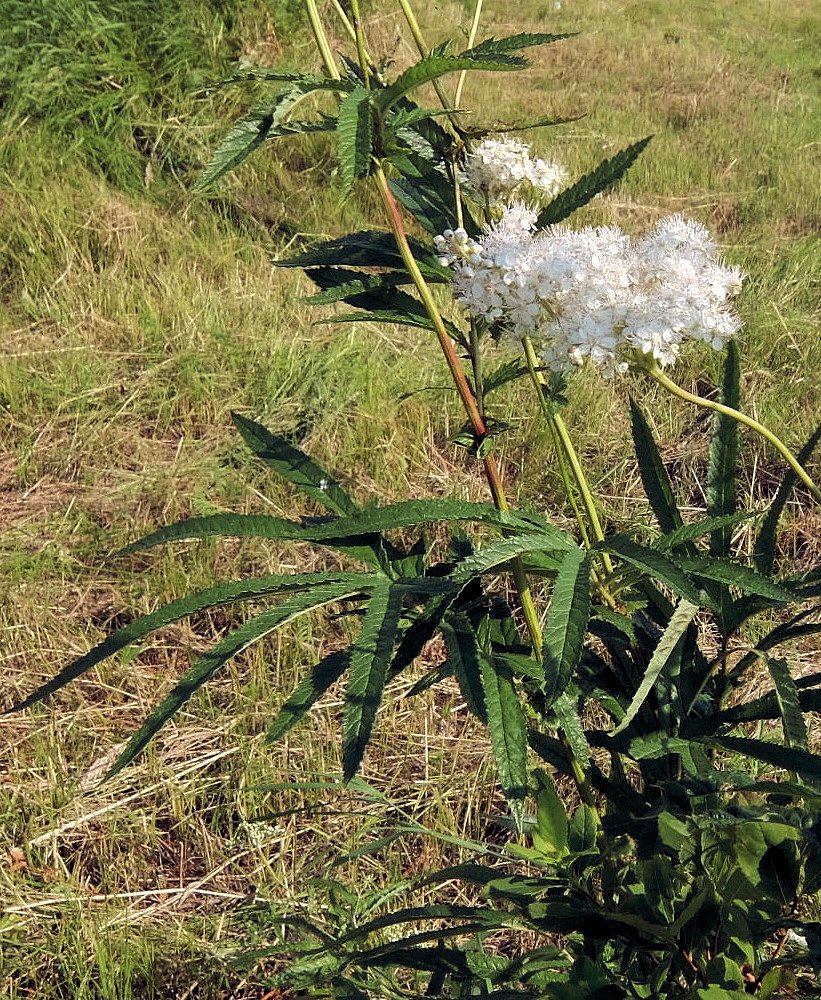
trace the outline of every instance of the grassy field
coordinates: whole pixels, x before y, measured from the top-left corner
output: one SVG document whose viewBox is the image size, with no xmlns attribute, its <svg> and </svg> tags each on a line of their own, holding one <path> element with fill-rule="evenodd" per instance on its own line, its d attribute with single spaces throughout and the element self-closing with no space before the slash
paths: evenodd
<svg viewBox="0 0 821 1000">
<path fill-rule="evenodd" d="M 449 495 L 484 499 L 482 478 L 447 441 L 461 421 L 435 348 L 418 330 L 315 326 L 301 277 L 270 264 L 311 239 L 380 219 L 367 191 L 340 207 L 330 149 L 315 138 L 272 146 L 206 196 L 189 193 L 212 145 L 253 94 L 207 88 L 238 60 L 301 67 L 314 58 L 295 3 L 130 1 L 4 0 L 0 4 L 0 89 L 5 125 L 0 138 L 0 703 L 15 701 L 115 626 L 218 576 L 312 568 L 328 555 L 240 543 L 171 548 L 136 562 L 105 557 L 162 521 L 219 510 L 301 513 L 292 493 L 251 464 L 230 427 L 229 411 L 238 409 L 299 442 L 364 500 Z M 238 946 L 263 940 L 279 912 L 323 905 L 308 880 L 379 828 L 381 809 L 337 789 L 295 793 L 276 786 L 339 772 L 336 703 L 329 699 L 285 745 L 268 749 L 259 736 L 296 679 L 335 635 L 307 620 L 235 662 L 166 729 L 142 761 L 101 789 L 95 781 L 151 706 L 190 660 L 228 627 L 227 613 L 196 617 L 73 685 L 47 706 L 0 722 L 0 994 L 12 999 L 263 998 L 264 967 L 243 974 L 230 965 Z M 585 221 L 616 222 L 635 232 L 664 214 L 679 210 L 707 222 L 748 277 L 742 297 L 745 406 L 796 446 L 821 419 L 819 100 L 821 17 L 812 1 L 731 0 L 674 5 L 660 0 L 490 3 L 482 32 L 499 35 L 530 28 L 581 33 L 534 56 L 535 67 L 510 83 L 488 75 L 469 81 L 463 99 L 480 123 L 546 114 L 585 117 L 534 137 L 535 146 L 577 174 L 644 134 L 656 134 L 647 152 L 620 187 L 585 210 Z M 481 839 L 498 803 L 487 745 L 449 686 L 408 701 L 405 680 L 383 711 L 363 777 L 416 821 L 456 837 Z M 615 527 L 638 528 L 646 519 L 627 441 L 626 389 L 580 377 L 566 416 Z M 511 494 L 566 519 L 546 440 L 512 392 L 496 413 L 515 424 L 501 455 Z M 707 425 L 693 410 L 649 392 L 654 419 L 686 504 L 701 510 Z M 384 853 L 349 861 L 332 871 L 362 894 L 455 856 L 459 848 L 419 835 Z M 782 558 L 795 566 L 818 555 L 821 516 L 797 502 Z M 368 25 L 372 48 L 400 63 L 414 57 L 390 4 L 379 4 Z M 780 466 L 758 440 L 745 438 L 747 504 L 770 496 Z M 467 26 L 467 4 L 425 4 L 423 25 L 432 43 Z M 718 360 L 691 354 L 677 372 L 684 385 L 713 385 Z"/>
</svg>

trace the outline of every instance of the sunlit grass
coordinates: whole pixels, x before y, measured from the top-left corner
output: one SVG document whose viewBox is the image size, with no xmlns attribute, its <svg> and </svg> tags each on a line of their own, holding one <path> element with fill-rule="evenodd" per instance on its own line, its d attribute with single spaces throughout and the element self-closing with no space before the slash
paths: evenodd
<svg viewBox="0 0 821 1000">
<path fill-rule="evenodd" d="M 424 494 L 484 497 L 481 479 L 449 441 L 461 418 L 435 350 L 416 330 L 313 325 L 321 315 L 299 301 L 308 288 L 299 275 L 270 263 L 317 234 L 334 234 L 377 216 L 367 193 L 339 207 L 331 151 L 319 140 L 271 147 L 205 197 L 187 194 L 208 150 L 250 95 L 204 89 L 239 58 L 301 66 L 311 54 L 292 5 L 226 4 L 98 4 L 10 2 L 0 27 L 0 84 L 8 126 L 0 140 L 0 644 L 4 703 L 23 694 L 119 622 L 219 576 L 312 567 L 326 555 L 246 544 L 175 547 L 139 563 L 103 558 L 160 521 L 223 509 L 298 514 L 293 494 L 251 463 L 230 427 L 229 410 L 245 411 L 299 442 L 364 500 Z M 294 805 L 296 799 L 266 786 L 340 769 L 334 698 L 282 748 L 265 749 L 259 736 L 312 657 L 341 637 L 307 620 L 239 661 L 184 711 L 139 765 L 102 790 L 91 781 L 187 662 L 225 629 L 229 619 L 205 616 L 172 629 L 61 694 L 54 704 L 1 724 L 7 751 L 0 782 L 0 992 L 11 997 L 121 998 L 180 995 L 199 980 L 198 996 L 219 996 L 231 924 L 220 914 L 254 885 L 263 901 L 303 900 L 307 877 L 354 839 L 362 818 L 296 814 L 266 821 L 261 847 L 248 833 L 250 820 Z M 819 312 L 817 14 L 811 2 L 690 4 L 686 26 L 676 5 L 645 0 L 615 7 L 600 0 L 567 0 L 559 11 L 553 3 L 486 4 L 485 33 L 579 30 L 581 35 L 534 54 L 538 68 L 506 83 L 489 74 L 468 82 L 464 97 L 479 122 L 584 113 L 574 124 L 534 134 L 535 145 L 577 174 L 646 133 L 657 137 L 622 185 L 585 211 L 584 221 L 614 221 L 635 232 L 672 210 L 694 215 L 716 230 L 728 257 L 750 276 L 742 300 L 745 404 L 798 445 L 821 417 Z M 480 734 L 460 710 L 457 692 L 385 706 L 365 776 L 437 830 L 480 837 L 493 804 L 489 759 Z M 584 375 L 575 388 L 567 418 L 616 526 L 641 527 L 622 389 Z M 515 426 L 501 453 L 512 493 L 545 509 L 561 496 L 546 440 L 522 413 L 517 390 L 495 405 Z M 687 504 L 700 507 L 706 428 L 695 412 L 660 398 L 652 411 Z M 441 844 L 418 841 L 348 869 L 363 887 L 443 861 Z M 745 441 L 750 498 L 770 495 L 779 467 L 758 441 Z M 375 49 L 402 62 L 413 58 L 393 19 L 380 11 L 371 31 Z M 468 17 L 462 5 L 436 4 L 424 25 L 432 43 Z M 796 509 L 793 558 L 801 559 L 818 533 L 818 516 Z M 683 362 L 683 382 L 712 383 L 718 360 L 702 352 Z M 236 997 L 260 995 L 253 982 L 232 976 Z"/>
</svg>

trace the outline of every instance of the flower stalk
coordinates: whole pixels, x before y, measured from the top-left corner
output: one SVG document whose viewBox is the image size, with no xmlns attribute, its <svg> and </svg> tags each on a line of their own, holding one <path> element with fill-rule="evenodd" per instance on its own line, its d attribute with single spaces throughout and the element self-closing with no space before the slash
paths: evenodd
<svg viewBox="0 0 821 1000">
<path fill-rule="evenodd" d="M 821 500 L 821 491 L 787 446 L 771 431 L 761 423 L 741 412 L 722 403 L 689 392 L 675 382 L 666 375 L 653 359 L 638 366 L 651 378 L 672 394 L 694 405 L 728 416 L 759 434 L 779 452 L 799 479 L 810 491 L 817 500 Z"/>
</svg>

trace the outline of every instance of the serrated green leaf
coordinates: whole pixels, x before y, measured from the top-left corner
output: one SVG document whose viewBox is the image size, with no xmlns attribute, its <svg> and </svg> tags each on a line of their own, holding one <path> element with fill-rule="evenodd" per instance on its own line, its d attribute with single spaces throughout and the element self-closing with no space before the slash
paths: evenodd
<svg viewBox="0 0 821 1000">
<path fill-rule="evenodd" d="M 632 433 L 635 451 L 644 490 L 662 532 L 666 535 L 677 532 L 685 526 L 677 505 L 671 483 L 650 427 L 643 410 L 631 395 L 629 399 Z"/>
<path fill-rule="evenodd" d="M 25 699 L 6 711 L 19 711 L 37 703 L 77 678 L 104 660 L 154 631 L 199 611 L 247 599 L 308 590 L 317 585 L 351 584 L 357 589 L 367 590 L 371 574 L 333 573 L 278 575 L 222 583 L 174 601 L 147 615 L 141 617 L 115 632 L 82 656 L 74 660 L 53 678 L 39 687 Z"/>
<path fill-rule="evenodd" d="M 698 579 L 710 580 L 737 587 L 746 594 L 759 596 L 780 604 L 790 603 L 793 599 L 792 593 L 776 582 L 750 568 L 727 559 L 704 557 L 679 557 L 678 566 L 689 575 Z"/>
<path fill-rule="evenodd" d="M 653 137 L 649 136 L 624 149 L 611 158 L 605 160 L 597 167 L 569 188 L 562 192 L 547 205 L 539 215 L 536 225 L 540 228 L 559 223 L 602 191 L 620 179 L 635 161 Z"/>
<path fill-rule="evenodd" d="M 374 103 L 384 113 L 405 94 L 448 73 L 472 70 L 491 71 L 508 71 L 524 68 L 527 64 L 523 58 L 503 52 L 492 55 L 479 52 L 474 56 L 474 50 L 468 50 L 458 56 L 451 56 L 434 51 L 406 70 L 389 86 L 374 92 Z"/>
<path fill-rule="evenodd" d="M 266 742 L 271 743 L 278 741 L 297 724 L 336 681 L 338 681 L 350 664 L 350 651 L 346 649 L 331 653 L 318 662 L 301 682 L 283 705 L 274 721 L 266 733 Z"/>
<path fill-rule="evenodd" d="M 797 774 L 806 779 L 817 780 L 821 778 L 821 756 L 793 747 L 787 747 L 757 739 L 725 735 L 709 737 L 709 742 L 731 752 L 740 754 Z"/>
<path fill-rule="evenodd" d="M 119 555 L 132 554 L 166 542 L 218 536 L 233 537 L 255 537 L 274 540 L 317 542 L 333 546 L 337 543 L 349 544 L 350 540 L 392 529 L 412 527 L 426 523 L 467 520 L 511 531 L 536 532 L 544 545 L 549 537 L 557 551 L 573 543 L 564 533 L 532 517 L 512 512 L 499 512 L 493 505 L 443 500 L 402 501 L 380 508 L 367 508 L 354 515 L 333 519 L 297 522 L 266 515 L 221 514 L 189 519 L 166 526 L 120 550 Z M 536 541 L 534 551 L 540 547 Z"/>
<path fill-rule="evenodd" d="M 323 605 L 354 596 L 361 592 L 361 588 L 352 588 L 348 582 L 319 586 L 251 619 L 233 631 L 200 658 L 159 705 L 147 717 L 138 731 L 132 737 L 106 776 L 111 777 L 128 765 L 145 747 L 164 724 L 229 660 L 292 620 Z"/>
<path fill-rule="evenodd" d="M 483 378 L 483 391 L 485 397 L 507 384 L 529 374 L 527 367 L 521 364 L 519 360 L 515 359 L 503 363 L 491 371 L 486 373 Z"/>
<path fill-rule="evenodd" d="M 343 78 L 321 77 L 317 75 L 285 71 L 273 67 L 253 66 L 248 66 L 233 71 L 217 82 L 216 86 L 253 81 L 279 82 L 297 84 L 302 86 L 339 92 L 350 92 L 355 86 L 353 81 Z"/>
<path fill-rule="evenodd" d="M 274 261 L 277 267 L 331 267 L 340 266 L 385 268 L 405 273 L 405 265 L 392 233 L 373 230 L 364 230 L 320 243 L 311 249 L 287 259 Z M 415 258 L 427 281 L 452 282 L 452 272 L 438 262 L 438 257 L 430 245 L 411 237 L 409 242 Z"/>
<path fill-rule="evenodd" d="M 797 474 L 789 467 L 769 507 L 756 541 L 754 559 L 757 568 L 761 573 L 770 574 L 774 565 L 778 525 L 785 506 L 798 480 Z M 821 423 L 816 429 L 799 452 L 797 458 L 800 465 L 804 467 L 821 439 Z"/>
<path fill-rule="evenodd" d="M 681 528 L 659 537 L 653 541 L 653 547 L 664 552 L 672 552 L 688 543 L 713 532 L 726 528 L 731 528 L 737 524 L 755 517 L 755 512 L 745 511 L 729 515 L 703 518 L 696 522 L 685 524 Z M 691 548 L 689 554 L 695 554 L 695 550 Z"/>
<path fill-rule="evenodd" d="M 585 769 L 589 768 L 591 763 L 590 750 L 577 710 L 566 691 L 553 703 L 552 710 L 559 729 L 562 733 L 576 760 Z"/>
<path fill-rule="evenodd" d="M 528 778 L 527 761 L 527 730 L 523 710 L 510 674 L 479 649 L 478 653 L 488 728 L 501 783 L 517 827 L 521 829 L 523 814 L 523 803 L 527 795 Z"/>
<path fill-rule="evenodd" d="M 401 285 L 410 283 L 411 279 L 407 274 L 395 273 L 380 273 L 374 274 L 341 267 L 306 268 L 306 276 L 322 290 L 303 299 L 306 304 L 322 305 L 345 301 L 354 296 L 369 292 L 374 292 L 384 294 L 389 293 Z"/>
<path fill-rule="evenodd" d="M 489 56 L 493 57 L 519 51 L 523 49 L 550 44 L 576 36 L 578 32 L 560 33 L 541 33 L 522 32 L 499 38 L 491 36 L 469 50 L 474 56 Z"/>
<path fill-rule="evenodd" d="M 263 425 L 232 411 L 231 417 L 246 444 L 255 455 L 275 471 L 277 475 L 291 483 L 320 505 L 339 515 L 354 515 L 361 509 L 335 479 L 306 454 L 285 439 L 268 431 Z"/>
<path fill-rule="evenodd" d="M 205 169 L 194 185 L 194 190 L 199 191 L 211 185 L 246 159 L 269 138 L 276 134 L 276 130 L 284 127 L 286 118 L 309 94 L 318 90 L 339 90 L 338 82 L 319 77 L 304 77 L 294 82 L 271 101 L 254 109 L 235 123 L 218 145 Z M 317 123 L 319 130 L 327 130 L 330 120 L 325 119 Z M 295 131 L 307 131 L 306 122 Z M 292 133 L 296 126 L 291 126 Z"/>
<path fill-rule="evenodd" d="M 536 803 L 536 826 L 532 833 L 534 848 L 546 854 L 556 857 L 567 854 L 569 825 L 567 813 L 563 804 L 556 791 L 554 782 L 548 773 L 540 769 L 535 774 L 537 789 L 535 797 Z"/>
<path fill-rule="evenodd" d="M 702 595 L 698 589 L 672 559 L 653 549 L 640 545 L 625 535 L 614 535 L 593 546 L 593 550 L 602 550 L 611 552 L 623 561 L 635 567 L 648 576 L 665 584 L 690 603 L 696 605 L 703 604 Z"/>
<path fill-rule="evenodd" d="M 584 114 L 566 117 L 545 117 L 526 120 L 521 122 L 509 123 L 498 121 L 491 122 L 484 126 L 471 127 L 462 129 L 462 134 L 472 139 L 481 139 L 489 135 L 496 135 L 514 132 L 521 132 L 546 127 L 551 127 L 575 122 L 585 118 Z"/>
<path fill-rule="evenodd" d="M 369 170 L 371 159 L 373 132 L 373 124 L 371 102 L 371 91 L 358 85 L 340 103 L 337 130 L 337 151 L 339 160 L 343 199 L 348 196 L 355 180 L 365 176 Z"/>
<path fill-rule="evenodd" d="M 679 602 L 661 638 L 655 648 L 641 682 L 619 725 L 613 731 L 613 736 L 623 732 L 630 724 L 636 716 L 662 673 L 668 665 L 676 650 L 685 635 L 698 610 L 698 605 L 693 604 L 682 598 Z"/>
<path fill-rule="evenodd" d="M 707 482 L 707 511 L 709 516 L 716 517 L 732 515 L 736 509 L 736 472 L 738 452 L 738 425 L 736 420 L 722 413 L 714 413 L 709 455 Z M 722 374 L 721 389 L 721 403 L 738 410 L 740 400 L 740 361 L 737 341 L 731 338 L 728 343 Z M 713 556 L 726 557 L 730 555 L 732 534 L 730 527 L 726 526 L 711 533 L 710 551 Z"/>
<path fill-rule="evenodd" d="M 789 746 L 808 750 L 808 733 L 801 706 L 799 692 L 790 672 L 787 660 L 764 655 L 764 659 L 768 670 L 772 679 L 781 716 L 785 743 Z"/>
<path fill-rule="evenodd" d="M 554 586 L 544 635 L 543 656 L 546 708 L 550 707 L 565 690 L 581 658 L 591 605 L 590 592 L 590 580 L 591 560 L 589 554 L 579 548 L 569 550 L 564 557 Z"/>
<path fill-rule="evenodd" d="M 487 723 L 487 718 L 482 681 L 479 644 L 474 630 L 467 616 L 458 613 L 448 615 L 447 619 L 442 622 L 441 629 L 448 653 L 448 664 L 457 680 L 462 696 L 470 711 L 483 722 Z"/>
<path fill-rule="evenodd" d="M 345 694 L 345 705 L 343 723 L 343 777 L 347 782 L 356 774 L 369 741 L 382 695 L 396 639 L 403 600 L 403 591 L 386 582 L 372 589 L 358 638 L 349 651 L 350 669 Z"/>
</svg>

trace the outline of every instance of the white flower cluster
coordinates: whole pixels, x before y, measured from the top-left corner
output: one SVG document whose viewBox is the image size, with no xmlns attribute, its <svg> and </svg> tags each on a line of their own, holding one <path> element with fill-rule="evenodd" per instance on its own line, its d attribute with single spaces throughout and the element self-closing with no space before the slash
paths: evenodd
<svg viewBox="0 0 821 1000">
<path fill-rule="evenodd" d="M 674 364 L 684 340 L 701 340 L 719 350 L 742 326 L 730 303 L 741 289 L 742 275 L 739 269 L 722 263 L 710 233 L 698 223 L 674 215 L 662 220 L 642 239 L 634 241 L 616 227 L 596 227 L 575 231 L 563 226 L 535 232 L 536 213 L 518 202 L 508 207 L 499 221 L 489 226 L 481 240 L 472 240 L 464 230 L 448 231 L 434 239 L 442 263 L 454 267 L 454 294 L 472 315 L 500 329 L 505 336 L 518 342 L 528 335 L 550 368 L 562 371 L 589 359 L 609 375 L 626 370 L 629 356 L 651 356 L 662 367 Z"/>
<path fill-rule="evenodd" d="M 529 146 L 520 140 L 510 137 L 499 139 L 485 139 L 466 156 L 465 178 L 469 186 L 493 202 L 506 201 L 525 182 L 550 197 L 556 194 L 567 177 L 567 171 L 562 167 L 539 158 L 532 159 Z"/>
</svg>

